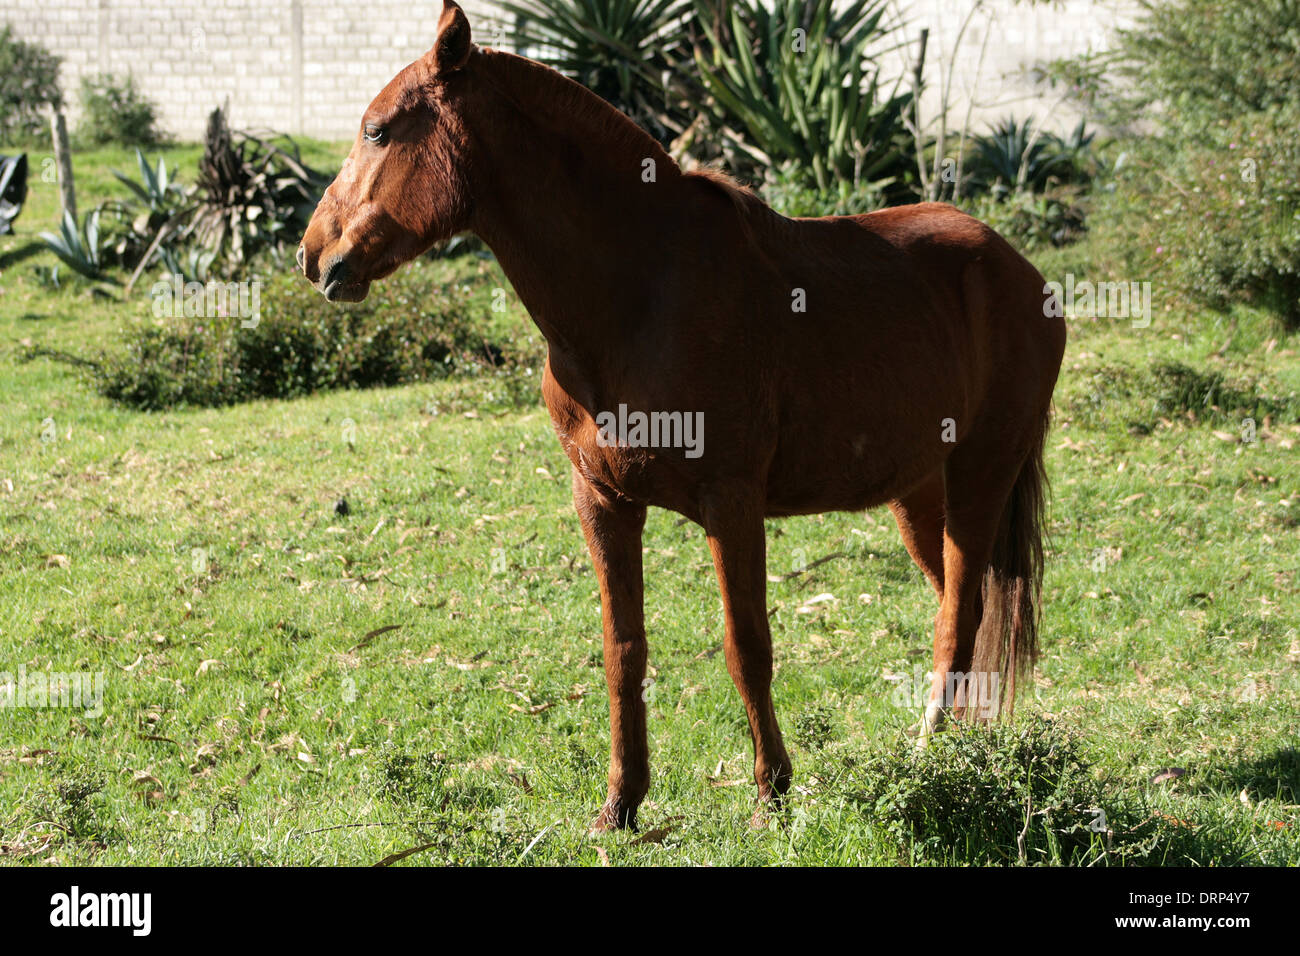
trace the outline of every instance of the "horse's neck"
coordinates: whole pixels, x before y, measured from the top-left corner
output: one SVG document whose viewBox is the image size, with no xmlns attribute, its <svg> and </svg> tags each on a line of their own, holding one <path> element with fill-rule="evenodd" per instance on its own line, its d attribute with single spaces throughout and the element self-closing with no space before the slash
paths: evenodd
<svg viewBox="0 0 1300 956">
<path fill-rule="evenodd" d="M 641 141 L 609 107 L 547 69 L 515 62 L 494 69 L 469 120 L 476 143 L 473 228 L 495 253 L 512 285 L 553 349 L 566 351 L 578 361 L 607 354 L 625 341 L 654 297 L 651 256 L 676 215 L 668 191 L 680 186 L 680 171 L 648 135 Z M 646 159 L 654 160 L 655 182 L 644 181 Z"/>
</svg>

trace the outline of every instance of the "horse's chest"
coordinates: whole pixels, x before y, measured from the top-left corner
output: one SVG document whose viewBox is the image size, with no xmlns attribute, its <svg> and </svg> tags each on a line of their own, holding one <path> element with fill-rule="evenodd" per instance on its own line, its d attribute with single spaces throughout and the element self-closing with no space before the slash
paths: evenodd
<svg viewBox="0 0 1300 956">
<path fill-rule="evenodd" d="M 646 449 L 622 445 L 607 436 L 593 418 L 581 409 L 551 408 L 552 421 L 562 446 L 578 474 L 590 484 L 607 496 L 622 497 L 651 503 L 657 496 L 656 489 L 663 483 L 659 479 L 660 464 L 653 453 Z"/>
<path fill-rule="evenodd" d="M 683 449 L 661 447 L 663 436 L 672 428 L 681 445 L 681 436 L 688 432 L 683 423 L 654 420 L 623 408 L 592 413 L 549 378 L 544 380 L 543 392 L 557 437 L 579 476 L 603 494 L 681 510 L 689 507 L 691 477 L 682 468 Z"/>
</svg>

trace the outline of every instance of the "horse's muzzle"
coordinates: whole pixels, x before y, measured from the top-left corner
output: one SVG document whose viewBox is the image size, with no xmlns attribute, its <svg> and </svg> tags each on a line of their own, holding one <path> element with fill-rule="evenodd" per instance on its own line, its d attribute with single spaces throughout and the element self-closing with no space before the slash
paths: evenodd
<svg viewBox="0 0 1300 956">
<path fill-rule="evenodd" d="M 344 256 L 335 256 L 326 267 L 315 287 L 329 302 L 358 302 L 363 300 L 368 293 L 370 282 L 366 280 L 355 278 Z"/>
<path fill-rule="evenodd" d="M 329 265 L 322 276 L 318 287 L 329 301 L 337 301 L 338 294 L 342 289 L 348 277 L 348 269 L 345 260 L 341 257 L 336 257 Z"/>
</svg>

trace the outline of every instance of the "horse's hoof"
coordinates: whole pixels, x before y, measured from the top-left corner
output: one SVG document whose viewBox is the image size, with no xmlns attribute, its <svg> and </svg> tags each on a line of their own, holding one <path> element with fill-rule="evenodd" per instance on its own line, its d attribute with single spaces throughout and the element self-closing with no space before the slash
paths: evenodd
<svg viewBox="0 0 1300 956">
<path fill-rule="evenodd" d="M 774 791 L 759 797 L 750 821 L 750 828 L 755 830 L 766 829 L 774 821 L 780 823 L 784 821 L 785 817 L 783 813 L 787 806 L 786 800 L 782 794 Z"/>
<path fill-rule="evenodd" d="M 586 832 L 589 837 L 597 837 L 621 829 L 637 830 L 636 815 L 636 809 L 624 809 L 619 802 L 609 801 L 602 808 Z"/>
<path fill-rule="evenodd" d="M 749 825 L 751 830 L 762 830 L 767 829 L 774 818 L 774 809 L 769 802 L 760 802 L 751 817 Z"/>
<path fill-rule="evenodd" d="M 923 713 L 917 738 L 917 748 L 923 750 L 927 748 L 931 737 L 935 734 L 940 732 L 947 726 L 947 711 L 940 703 L 935 702 L 929 704 Z"/>
</svg>

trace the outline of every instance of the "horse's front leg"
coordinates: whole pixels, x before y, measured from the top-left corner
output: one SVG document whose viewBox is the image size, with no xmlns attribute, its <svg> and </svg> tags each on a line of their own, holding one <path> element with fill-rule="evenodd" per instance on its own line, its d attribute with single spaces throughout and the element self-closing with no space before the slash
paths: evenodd
<svg viewBox="0 0 1300 956">
<path fill-rule="evenodd" d="M 611 744 L 607 799 L 592 827 L 593 832 L 636 826 L 636 812 L 649 787 L 649 762 L 645 706 L 642 695 L 647 659 L 643 606 L 642 533 L 646 516 L 645 506 L 606 498 L 575 470 L 573 474 L 574 498 L 600 588 L 602 607 L 604 666 L 609 696 Z"/>
<path fill-rule="evenodd" d="M 731 492 L 712 496 L 704 507 L 704 524 L 721 591 L 725 620 L 724 650 L 728 669 L 742 698 L 751 731 L 755 758 L 754 771 L 760 804 L 754 822 L 761 822 L 766 809 L 778 807 L 792 780 L 792 765 L 784 745 L 771 700 L 772 650 L 766 603 L 765 531 L 761 501 L 757 494 Z"/>
</svg>

